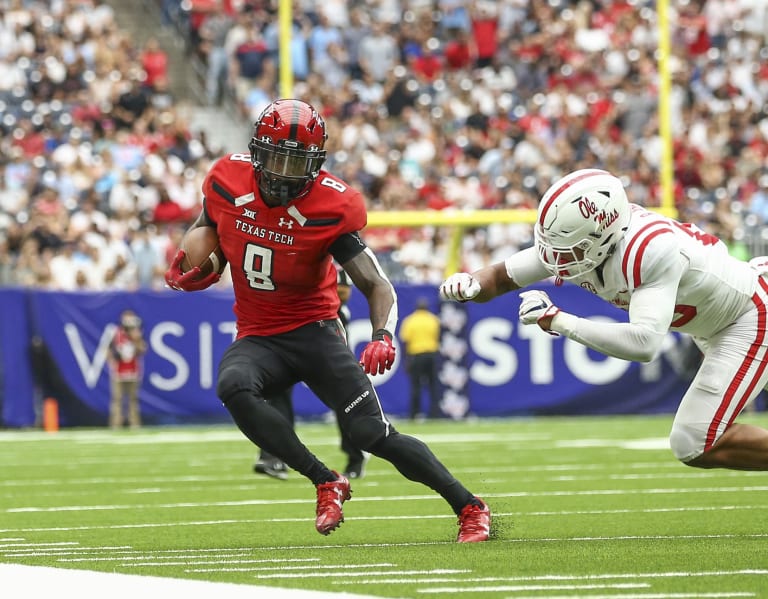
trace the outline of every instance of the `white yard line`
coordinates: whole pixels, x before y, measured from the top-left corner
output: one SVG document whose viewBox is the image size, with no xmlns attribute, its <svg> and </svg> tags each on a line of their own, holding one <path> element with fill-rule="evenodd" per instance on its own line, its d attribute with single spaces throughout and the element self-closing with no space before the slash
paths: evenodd
<svg viewBox="0 0 768 599">
<path fill-rule="evenodd" d="M 562 585 L 557 584 L 547 585 L 507 585 L 485 586 L 436 587 L 420 589 L 416 592 L 427 594 L 457 594 L 462 595 L 468 592 L 475 592 L 496 593 L 503 592 L 514 593 L 534 591 L 578 591 L 612 589 L 649 589 L 651 585 L 645 584 L 623 583 L 617 584 L 596 584 Z"/>
<path fill-rule="evenodd" d="M 467 583 L 504 582 L 508 583 L 533 582 L 548 582 L 557 583 L 567 581 L 590 581 L 619 579 L 634 580 L 703 577 L 719 578 L 725 576 L 763 576 L 768 575 L 768 570 L 762 569 L 743 569 L 739 570 L 698 571 L 680 571 L 633 573 L 613 573 L 580 575 L 564 574 L 546 574 L 526 576 L 451 577 L 447 576 L 441 577 L 373 578 L 350 581 L 342 579 L 334 581 L 333 585 L 388 584 L 404 584 Z"/>
<path fill-rule="evenodd" d="M 701 593 L 636 593 L 628 594 L 624 593 L 607 595 L 605 594 L 598 595 L 594 594 L 585 595 L 591 599 L 723 599 L 747 597 L 755 597 L 755 593 L 743 592 Z M 454 589 L 450 592 L 460 595 L 470 592 L 483 592 L 483 589 L 479 589 L 463 587 Z M 548 594 L 545 599 L 575 599 L 581 595 L 566 594 L 562 595 L 552 594 Z M 515 594 L 515 599 L 541 599 L 542 595 L 519 596 Z M 430 589 L 424 589 L 417 592 L 422 593 L 429 593 L 434 592 Z M 449 591 L 441 588 L 439 592 L 446 595 Z"/>
<path fill-rule="evenodd" d="M 5 589 L 17 589 L 27 597 L 55 597 L 59 599 L 135 599 L 139 597 L 183 597 L 187 599 L 211 599 L 252 599 L 256 597 L 268 597 L 272 599 L 369 599 L 373 596 L 346 593 L 299 590 L 260 586 L 144 576 L 20 565 L 0 564 L 0 578 Z"/>
<path fill-rule="evenodd" d="M 754 485 L 752 486 L 702 487 L 678 488 L 674 487 L 641 489 L 610 489 L 576 490 L 494 493 L 483 494 L 484 499 L 496 498 L 602 496 L 682 494 L 763 492 L 768 491 L 767 485 Z M 4 509 L 4 513 L 40 513 L 106 511 L 155 509 L 173 509 L 227 507 L 275 506 L 275 499 L 247 499 L 232 501 L 165 503 L 150 504 L 66 505 L 49 507 L 35 506 L 24 506 Z M 419 501 L 443 501 L 439 495 L 416 495 L 356 497 L 356 503 L 368 502 Z M 282 499 L 279 504 L 286 505 L 314 504 L 315 499 Z"/>
</svg>

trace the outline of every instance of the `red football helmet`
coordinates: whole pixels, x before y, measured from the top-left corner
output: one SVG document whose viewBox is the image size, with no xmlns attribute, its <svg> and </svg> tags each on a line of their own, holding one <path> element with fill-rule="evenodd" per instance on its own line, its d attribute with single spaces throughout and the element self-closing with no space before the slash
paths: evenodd
<svg viewBox="0 0 768 599">
<path fill-rule="evenodd" d="M 323 149 L 327 136 L 323 119 L 313 107 L 307 103 L 296 99 L 280 99 L 269 105 L 261 114 L 255 125 L 254 132 L 249 145 L 253 167 L 258 177 L 260 193 L 269 205 L 284 205 L 305 195 L 318 175 L 327 154 Z"/>
</svg>

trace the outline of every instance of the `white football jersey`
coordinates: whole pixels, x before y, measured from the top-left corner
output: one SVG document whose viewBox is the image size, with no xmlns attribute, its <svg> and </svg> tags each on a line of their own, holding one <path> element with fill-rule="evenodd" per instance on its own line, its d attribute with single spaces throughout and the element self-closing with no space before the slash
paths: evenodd
<svg viewBox="0 0 768 599">
<path fill-rule="evenodd" d="M 555 313 L 550 322 L 550 332 L 563 335 L 607 355 L 627 360 L 649 361 L 657 355 L 669 329 L 693 335 L 704 355 L 700 368 L 680 403 L 670 435 L 670 446 L 676 457 L 686 463 L 713 447 L 739 414 L 768 384 L 768 258 L 753 258 L 752 265 L 730 256 L 723 242 L 693 225 L 685 224 L 631 204 L 631 219 L 627 230 L 613 252 L 599 268 L 568 280 L 629 312 L 629 322 L 608 322 L 579 317 L 566 311 L 568 306 Z M 521 289 L 548 277 L 548 271 L 539 260 L 538 251 L 534 246 L 505 259 L 506 273 Z"/>
<path fill-rule="evenodd" d="M 757 284 L 757 273 L 750 265 L 729 255 L 726 245 L 716 237 L 691 224 L 685 224 L 630 203 L 632 215 L 628 230 L 614 252 L 606 261 L 602 267 L 576 278 L 572 282 L 627 311 L 634 290 L 642 285 L 653 286 L 671 260 L 680 260 L 683 269 L 676 294 L 675 313 L 669 328 L 700 337 L 709 337 L 731 323 L 748 309 Z"/>
</svg>

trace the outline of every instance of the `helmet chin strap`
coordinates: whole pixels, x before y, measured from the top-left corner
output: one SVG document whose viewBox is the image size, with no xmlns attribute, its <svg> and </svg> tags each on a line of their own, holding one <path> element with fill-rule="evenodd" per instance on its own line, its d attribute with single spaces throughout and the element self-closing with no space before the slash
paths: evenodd
<svg viewBox="0 0 768 599">
<path fill-rule="evenodd" d="M 262 197 L 268 205 L 273 207 L 282 206 L 287 206 L 296 196 L 288 182 L 271 181 L 262 174 L 259 178 L 258 186 Z"/>
<path fill-rule="evenodd" d="M 270 207 L 286 206 L 291 202 L 304 196 L 308 193 L 311 182 L 303 183 L 287 180 L 276 177 L 271 179 L 260 172 L 258 178 L 258 187 L 263 199 Z"/>
</svg>

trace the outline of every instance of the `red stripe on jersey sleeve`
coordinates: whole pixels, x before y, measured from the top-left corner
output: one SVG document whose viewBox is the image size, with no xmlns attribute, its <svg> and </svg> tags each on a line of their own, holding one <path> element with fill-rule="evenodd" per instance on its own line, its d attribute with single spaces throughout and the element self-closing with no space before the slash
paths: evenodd
<svg viewBox="0 0 768 599">
<path fill-rule="evenodd" d="M 622 272 L 625 279 L 629 285 L 628 267 L 630 255 L 632 250 L 636 243 L 640 241 L 646 231 L 651 228 L 657 226 L 664 227 L 663 232 L 672 232 L 665 220 L 654 220 L 643 227 L 636 233 L 628 243 L 622 261 Z M 633 268 L 633 273 L 637 270 L 639 278 L 639 263 L 642 258 L 642 252 L 647 244 L 644 239 L 640 244 L 640 248 L 638 251 L 638 259 L 635 260 L 635 268 Z M 635 287 L 639 286 L 639 282 L 633 286 Z"/>
<path fill-rule="evenodd" d="M 667 233 L 674 233 L 671 229 L 667 228 L 665 229 L 660 229 L 649 234 L 641 243 L 637 251 L 633 266 L 633 287 L 636 288 L 640 286 L 642 282 L 641 279 L 641 264 L 644 253 L 648 246 L 651 240 L 659 235 Z"/>
</svg>

